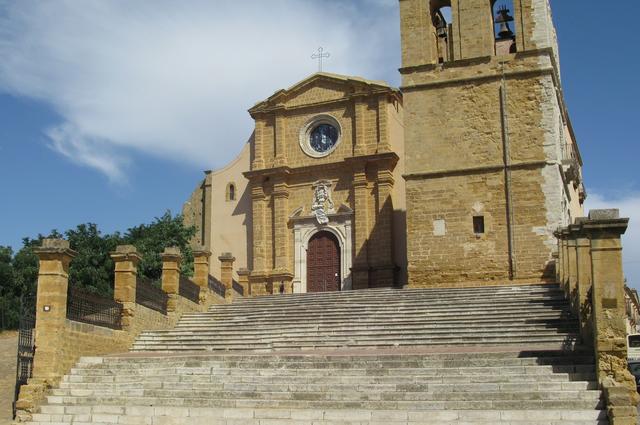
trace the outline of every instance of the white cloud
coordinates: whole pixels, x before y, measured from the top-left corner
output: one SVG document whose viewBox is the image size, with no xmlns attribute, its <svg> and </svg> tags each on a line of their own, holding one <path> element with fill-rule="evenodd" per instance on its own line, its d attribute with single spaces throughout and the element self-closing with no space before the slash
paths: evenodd
<svg viewBox="0 0 640 425">
<path fill-rule="evenodd" d="M 616 208 L 620 210 L 621 217 L 628 217 L 630 220 L 628 229 L 623 238 L 623 263 L 624 271 L 630 286 L 640 290 L 640 193 L 631 193 L 621 196 L 604 196 L 600 194 L 590 194 L 586 202 L 585 212 L 591 209 L 599 209 Z"/>
<path fill-rule="evenodd" d="M 220 167 L 234 156 L 251 133 L 252 122 L 246 110 L 278 89 L 289 86 L 317 69 L 310 56 L 320 45 L 332 53 L 325 69 L 332 72 L 397 80 L 399 24 L 396 0 L 372 0 L 357 2 L 348 0 L 202 1 L 141 0 L 136 2 L 91 0 L 24 0 L 18 1 L 0 0 L 0 91 L 44 101 L 63 118 L 57 127 L 45 130 L 53 149 L 77 163 L 93 167 L 118 182 L 126 178 L 127 153 L 133 150 L 190 163 L 203 168 Z"/>
</svg>

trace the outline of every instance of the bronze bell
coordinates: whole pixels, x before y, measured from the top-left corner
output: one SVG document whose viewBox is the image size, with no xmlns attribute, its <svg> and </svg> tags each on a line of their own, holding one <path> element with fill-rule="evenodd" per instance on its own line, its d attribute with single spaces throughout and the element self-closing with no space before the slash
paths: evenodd
<svg viewBox="0 0 640 425">
<path fill-rule="evenodd" d="M 435 18 L 436 33 L 439 38 L 447 38 L 447 25 L 446 21 L 439 11 L 436 15 Z"/>
<path fill-rule="evenodd" d="M 509 9 L 503 5 L 499 10 L 495 20 L 495 24 L 500 24 L 500 30 L 497 36 L 501 39 L 508 39 L 513 38 L 514 34 L 510 28 L 509 23 L 514 21 L 514 19 L 509 13 Z"/>
</svg>

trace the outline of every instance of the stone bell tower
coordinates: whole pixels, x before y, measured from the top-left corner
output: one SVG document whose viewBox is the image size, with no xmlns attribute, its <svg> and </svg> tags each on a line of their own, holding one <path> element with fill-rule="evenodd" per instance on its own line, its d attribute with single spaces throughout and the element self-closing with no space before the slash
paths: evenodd
<svg viewBox="0 0 640 425">
<path fill-rule="evenodd" d="M 561 86 L 556 35 L 548 0 L 400 0 L 402 44 L 402 90 L 404 98 L 405 126 L 408 273 L 410 286 L 487 284 L 551 280 L 554 272 L 555 241 L 553 231 L 582 213 L 582 203 L 585 197 L 581 176 L 581 160 L 564 102 Z"/>
</svg>

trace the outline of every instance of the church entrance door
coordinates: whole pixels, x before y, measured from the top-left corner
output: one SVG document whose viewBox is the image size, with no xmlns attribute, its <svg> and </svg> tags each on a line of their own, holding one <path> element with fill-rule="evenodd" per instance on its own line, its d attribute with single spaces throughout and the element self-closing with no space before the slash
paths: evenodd
<svg viewBox="0 0 640 425">
<path fill-rule="evenodd" d="M 326 231 L 321 231 L 312 236 L 309 242 L 307 253 L 307 292 L 316 292 L 339 291 L 341 279 L 340 272 L 341 267 L 340 262 L 340 252 L 339 243 L 336 237 L 333 233 Z"/>
</svg>

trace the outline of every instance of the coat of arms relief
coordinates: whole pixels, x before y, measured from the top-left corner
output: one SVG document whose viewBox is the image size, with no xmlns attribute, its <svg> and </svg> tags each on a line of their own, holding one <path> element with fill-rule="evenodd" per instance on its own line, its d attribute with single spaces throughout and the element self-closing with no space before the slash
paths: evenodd
<svg viewBox="0 0 640 425">
<path fill-rule="evenodd" d="M 311 210 L 319 224 L 324 225 L 329 223 L 328 213 L 335 213 L 334 205 L 331 194 L 332 183 L 326 180 L 322 180 L 313 184 L 314 194 Z"/>
</svg>

